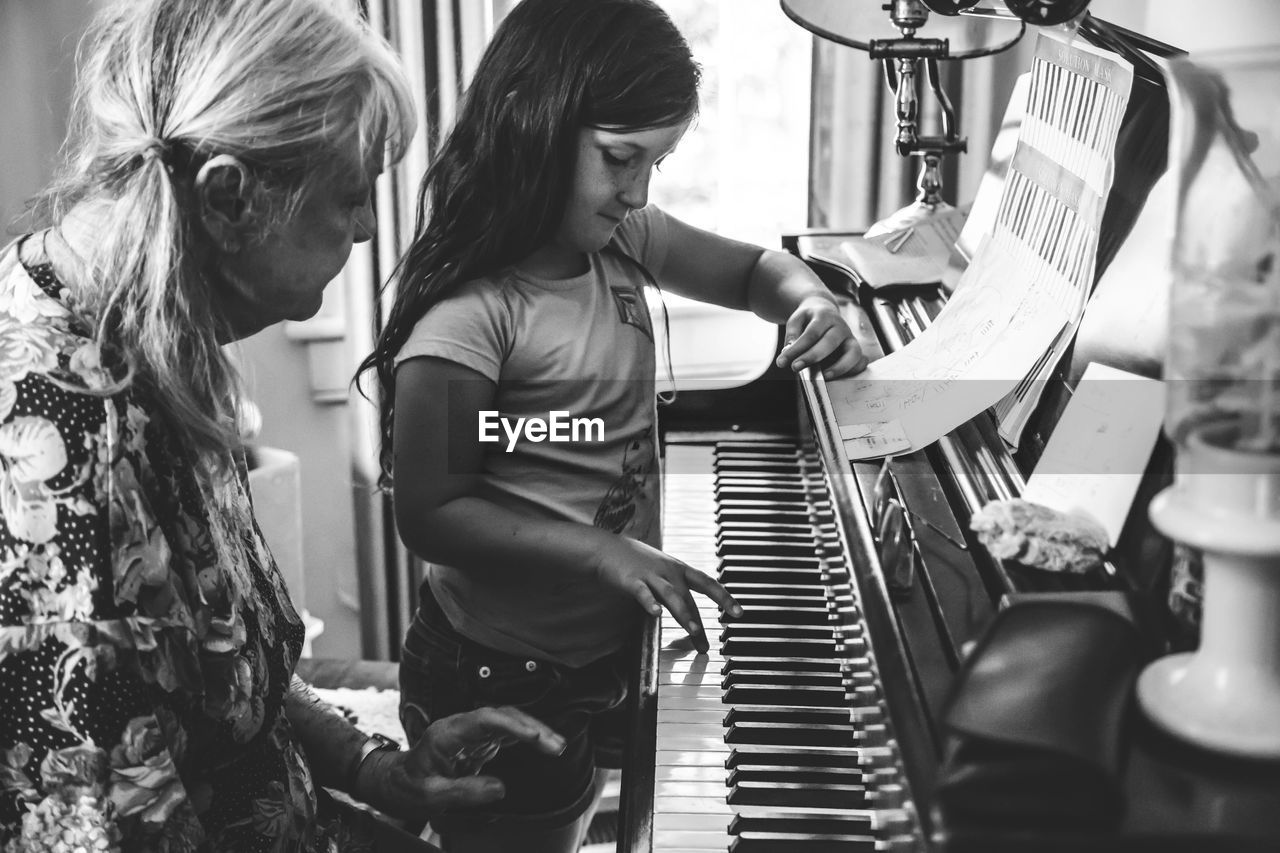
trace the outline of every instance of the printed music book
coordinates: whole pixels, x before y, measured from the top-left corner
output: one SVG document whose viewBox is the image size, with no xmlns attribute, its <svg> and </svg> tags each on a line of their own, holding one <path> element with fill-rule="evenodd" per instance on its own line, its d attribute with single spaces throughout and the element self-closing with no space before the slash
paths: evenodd
<svg viewBox="0 0 1280 853">
<path fill-rule="evenodd" d="M 860 279 L 873 289 L 897 285 L 936 284 L 942 282 L 948 259 L 966 217 L 964 209 L 952 208 L 933 216 L 916 222 L 905 228 L 871 237 L 851 236 L 841 241 L 840 250 Z"/>
</svg>

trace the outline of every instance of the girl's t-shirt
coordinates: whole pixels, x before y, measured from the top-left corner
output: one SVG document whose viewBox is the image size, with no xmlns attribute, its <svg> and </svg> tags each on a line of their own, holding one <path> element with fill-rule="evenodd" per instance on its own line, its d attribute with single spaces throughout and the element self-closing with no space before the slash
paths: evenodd
<svg viewBox="0 0 1280 853">
<path fill-rule="evenodd" d="M 659 282 L 669 240 L 666 215 L 652 206 L 633 212 L 618 229 L 610 247 L 589 256 L 590 270 L 571 279 L 539 279 L 512 268 L 466 283 L 422 317 L 397 356 L 396 365 L 413 357 L 434 356 L 466 366 L 497 385 L 495 409 L 477 416 L 476 436 L 486 442 L 480 495 L 498 505 L 528 518 L 575 522 L 603 528 L 658 547 L 660 543 L 660 501 L 656 427 L 654 332 L 644 293 L 646 271 Z M 581 666 L 618 649 L 641 613 L 634 599 L 576 571 L 566 571 L 562 583 L 524 581 L 517 567 L 504 566 L 502 587 L 480 580 L 492 574 L 432 564 L 426 580 L 454 627 L 466 636 L 500 651 Z M 397 441 L 414 441 L 414 436 L 397 435 Z"/>
</svg>

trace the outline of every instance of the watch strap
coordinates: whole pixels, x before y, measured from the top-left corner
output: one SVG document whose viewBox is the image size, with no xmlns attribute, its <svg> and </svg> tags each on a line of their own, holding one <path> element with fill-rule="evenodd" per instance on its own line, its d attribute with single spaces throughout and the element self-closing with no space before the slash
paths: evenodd
<svg viewBox="0 0 1280 853">
<path fill-rule="evenodd" d="M 361 745 L 359 753 L 351 766 L 347 781 L 347 789 L 349 793 L 354 792 L 361 768 L 372 754 L 379 751 L 400 751 L 400 744 L 393 739 L 380 733 L 374 732 L 366 735 L 366 739 Z"/>
</svg>

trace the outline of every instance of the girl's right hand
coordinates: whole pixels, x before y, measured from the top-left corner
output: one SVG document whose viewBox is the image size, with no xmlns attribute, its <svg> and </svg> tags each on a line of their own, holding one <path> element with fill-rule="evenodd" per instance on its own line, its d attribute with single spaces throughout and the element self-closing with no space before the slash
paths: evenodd
<svg viewBox="0 0 1280 853">
<path fill-rule="evenodd" d="M 715 601 L 721 609 L 736 617 L 742 616 L 742 608 L 725 588 L 714 579 L 681 561 L 639 541 L 610 534 L 608 545 L 597 550 L 596 574 L 601 581 L 634 597 L 649 614 L 658 616 L 663 605 L 686 630 L 699 653 L 706 653 L 709 648 L 705 630 L 691 591 L 700 592 Z"/>
</svg>

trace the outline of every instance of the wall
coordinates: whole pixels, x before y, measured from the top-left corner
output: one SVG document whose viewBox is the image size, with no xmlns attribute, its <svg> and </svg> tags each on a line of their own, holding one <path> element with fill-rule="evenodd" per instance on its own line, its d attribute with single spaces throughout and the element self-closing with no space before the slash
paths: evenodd
<svg viewBox="0 0 1280 853">
<path fill-rule="evenodd" d="M 0 89 L 0 233 L 10 233 L 14 220 L 24 211 L 26 201 L 50 179 L 66 129 L 74 71 L 73 56 L 76 45 L 96 4 L 89 0 L 0 0 Z"/>
<path fill-rule="evenodd" d="M 1209 3 L 1198 0 L 1147 0 L 1142 30 L 1153 37 L 1193 52 L 1280 46 L 1280 4 L 1272 0 L 1219 0 Z M 1111 5 L 1122 3 L 1129 5 L 1128 0 L 1107 0 Z"/>
<path fill-rule="evenodd" d="M 313 643 L 313 654 L 318 657 L 361 658 L 360 591 L 357 565 L 350 460 L 350 406 L 346 403 L 318 403 L 312 400 L 306 344 L 288 338 L 282 325 L 276 325 L 241 343 L 240 350 L 251 397 L 261 411 L 263 424 L 258 443 L 289 450 L 299 456 L 302 501 L 302 554 L 307 611 L 324 622 L 324 631 Z"/>
</svg>

